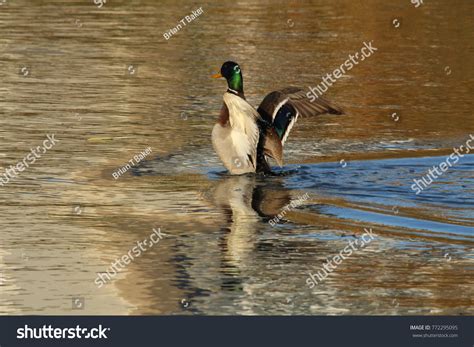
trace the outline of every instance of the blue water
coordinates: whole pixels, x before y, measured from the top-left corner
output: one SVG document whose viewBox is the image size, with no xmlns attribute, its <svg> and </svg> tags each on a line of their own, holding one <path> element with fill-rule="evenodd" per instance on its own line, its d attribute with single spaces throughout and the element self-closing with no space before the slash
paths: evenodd
<svg viewBox="0 0 474 347">
<path fill-rule="evenodd" d="M 432 157 L 374 160 L 348 162 L 347 166 L 343 168 L 339 163 L 326 163 L 310 165 L 298 166 L 298 174 L 289 177 L 287 181 L 287 188 L 308 189 L 334 196 L 339 196 L 353 201 L 364 202 L 373 202 L 389 206 L 416 206 L 428 204 L 440 205 L 463 209 L 463 216 L 470 219 L 474 219 L 474 161 L 474 155 L 467 155 L 418 195 L 411 188 L 414 179 L 420 180 L 433 165 L 438 165 L 447 158 L 443 156 Z"/>
<path fill-rule="evenodd" d="M 445 156 L 433 157 L 354 161 L 350 162 L 344 167 L 338 163 L 326 163 L 298 166 L 296 174 L 288 176 L 285 182 L 285 186 L 290 189 L 307 190 L 315 194 L 341 198 L 355 206 L 365 207 L 370 206 L 374 209 L 379 209 L 381 213 L 369 212 L 354 208 L 344 208 L 336 206 L 324 206 L 319 208 L 318 212 L 343 218 L 408 228 L 464 235 L 474 236 L 474 155 L 465 155 L 459 162 L 444 173 L 418 195 L 411 188 L 414 179 L 420 180 L 427 173 L 429 169 L 445 160 Z M 399 209 L 404 207 L 426 211 L 431 215 L 445 219 L 448 223 L 443 223 L 400 216 Z"/>
</svg>

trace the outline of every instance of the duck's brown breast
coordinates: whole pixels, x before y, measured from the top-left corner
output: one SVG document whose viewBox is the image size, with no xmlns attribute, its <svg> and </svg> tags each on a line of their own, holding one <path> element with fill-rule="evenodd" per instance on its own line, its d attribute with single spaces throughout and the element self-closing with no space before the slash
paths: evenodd
<svg viewBox="0 0 474 347">
<path fill-rule="evenodd" d="M 229 121 L 229 111 L 227 106 L 224 102 L 218 119 L 218 123 L 223 127 L 227 125 Z"/>
</svg>

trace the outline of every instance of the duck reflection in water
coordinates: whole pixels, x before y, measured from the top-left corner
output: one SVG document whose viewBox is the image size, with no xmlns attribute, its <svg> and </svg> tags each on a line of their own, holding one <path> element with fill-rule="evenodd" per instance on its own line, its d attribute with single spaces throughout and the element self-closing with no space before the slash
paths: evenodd
<svg viewBox="0 0 474 347">
<path fill-rule="evenodd" d="M 251 265 L 255 261 L 256 253 L 260 246 L 265 247 L 258 242 L 259 234 L 266 229 L 264 224 L 280 212 L 282 208 L 290 202 L 291 198 L 289 191 L 284 188 L 281 177 L 273 177 L 269 181 L 268 177 L 264 180 L 260 177 L 253 175 L 242 175 L 240 176 L 226 176 L 219 181 L 212 191 L 213 203 L 219 208 L 223 210 L 227 224 L 223 226 L 219 246 L 222 251 L 222 270 L 228 275 L 233 275 L 229 279 L 236 280 L 235 275 Z M 232 284 L 224 283 L 223 288 Z"/>
</svg>

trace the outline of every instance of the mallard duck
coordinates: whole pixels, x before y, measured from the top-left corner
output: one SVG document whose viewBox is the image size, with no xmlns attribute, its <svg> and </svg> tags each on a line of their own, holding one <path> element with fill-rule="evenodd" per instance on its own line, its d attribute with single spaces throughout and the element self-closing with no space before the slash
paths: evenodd
<svg viewBox="0 0 474 347">
<path fill-rule="evenodd" d="M 226 78 L 228 87 L 223 96 L 223 103 L 218 120 L 212 130 L 212 141 L 214 149 L 226 168 L 234 175 L 249 173 L 271 173 L 271 169 L 267 159 L 269 157 L 274 159 L 281 168 L 283 164 L 283 147 L 291 130 L 299 116 L 313 116 L 326 113 L 335 114 L 342 114 L 342 110 L 320 97 L 310 100 L 306 93 L 301 89 L 296 87 L 290 87 L 272 92 L 265 97 L 257 109 L 250 105 L 246 100 L 244 93 L 242 72 L 240 67 L 236 62 L 228 61 L 222 65 L 220 72 L 211 77 L 216 78 Z"/>
</svg>

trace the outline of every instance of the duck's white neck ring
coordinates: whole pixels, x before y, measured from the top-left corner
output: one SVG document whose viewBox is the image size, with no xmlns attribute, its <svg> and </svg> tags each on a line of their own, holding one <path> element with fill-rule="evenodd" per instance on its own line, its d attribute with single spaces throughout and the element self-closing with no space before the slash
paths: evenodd
<svg viewBox="0 0 474 347">
<path fill-rule="evenodd" d="M 227 91 L 232 93 L 236 95 L 240 94 L 236 91 L 230 88 L 228 88 Z"/>
</svg>

